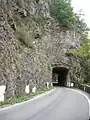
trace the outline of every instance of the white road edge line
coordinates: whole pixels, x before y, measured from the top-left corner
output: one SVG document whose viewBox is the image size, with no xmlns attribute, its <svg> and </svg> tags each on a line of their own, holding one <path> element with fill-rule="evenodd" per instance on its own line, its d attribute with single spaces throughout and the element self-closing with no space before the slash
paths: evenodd
<svg viewBox="0 0 90 120">
<path fill-rule="evenodd" d="M 27 103 L 37 99 L 43 97 L 43 96 L 51 94 L 55 89 L 55 88 L 45 93 L 38 95 L 35 97 L 29 100 L 19 103 L 17 103 L 8 107 L 2 108 L 0 108 L 0 112 L 11 108 L 14 107 Z"/>
<path fill-rule="evenodd" d="M 87 100 L 89 104 L 89 120 L 90 118 L 90 99 L 87 97 L 88 96 L 83 93 L 77 90 L 71 89 L 69 90 L 71 90 L 84 96 Z"/>
</svg>

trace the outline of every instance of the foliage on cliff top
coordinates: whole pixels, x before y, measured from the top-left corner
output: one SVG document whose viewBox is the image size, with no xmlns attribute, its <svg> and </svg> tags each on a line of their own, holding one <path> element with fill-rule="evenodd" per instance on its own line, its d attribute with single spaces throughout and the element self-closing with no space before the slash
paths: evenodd
<svg viewBox="0 0 90 120">
<path fill-rule="evenodd" d="M 72 9 L 70 0 L 52 0 L 52 3 L 50 7 L 51 9 L 51 15 L 58 21 L 61 26 L 68 28 L 72 27 L 72 26 L 74 23 L 74 18 L 73 7 Z"/>
<path fill-rule="evenodd" d="M 85 20 L 84 20 L 82 15 L 83 15 L 82 11 L 80 9 L 79 13 L 75 14 L 75 19 L 74 28 L 76 32 L 80 33 L 81 37 L 82 35 L 83 40 L 86 40 L 88 35 L 88 31 L 90 31 L 89 27 L 88 29 L 86 22 L 85 24 Z"/>
<path fill-rule="evenodd" d="M 76 31 L 74 32 L 78 32 L 80 33 L 83 38 L 84 36 L 84 40 L 86 38 L 88 33 L 87 34 L 88 29 L 87 25 L 83 19 L 81 19 L 81 17 L 82 13 L 79 14 L 79 15 L 75 13 L 74 14 L 73 7 L 71 5 L 71 0 L 52 0 L 50 8 L 51 14 L 51 16 L 55 18 L 55 20 L 59 22 L 60 26 L 62 26 L 68 29 L 72 29 Z"/>
</svg>

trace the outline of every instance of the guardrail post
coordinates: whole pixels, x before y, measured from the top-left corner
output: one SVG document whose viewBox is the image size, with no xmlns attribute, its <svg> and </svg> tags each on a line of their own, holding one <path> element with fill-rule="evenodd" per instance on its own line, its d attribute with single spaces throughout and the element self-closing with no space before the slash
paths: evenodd
<svg viewBox="0 0 90 120">
<path fill-rule="evenodd" d="M 84 90 L 85 92 L 86 88 L 84 85 Z"/>
</svg>

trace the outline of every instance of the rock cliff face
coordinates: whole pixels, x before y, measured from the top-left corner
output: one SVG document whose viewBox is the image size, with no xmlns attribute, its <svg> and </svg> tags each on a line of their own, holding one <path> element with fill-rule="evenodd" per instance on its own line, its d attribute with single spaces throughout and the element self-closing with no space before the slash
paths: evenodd
<svg viewBox="0 0 90 120">
<path fill-rule="evenodd" d="M 17 95 L 24 95 L 25 93 L 25 89 L 26 85 L 29 85 L 30 92 L 34 86 L 38 89 L 42 89 L 40 88 L 46 87 L 47 82 L 49 82 L 49 85 L 52 85 L 52 69 L 55 67 L 64 67 L 68 69 L 69 71 L 67 77 L 67 81 L 73 80 L 75 81 L 78 77 L 82 80 L 81 76 L 82 72 L 80 72 L 81 68 L 77 61 L 75 57 L 67 56 L 66 53 L 67 50 L 72 48 L 76 48 L 80 45 L 79 41 L 79 37 L 74 35 L 74 32 L 69 31 L 59 27 L 59 26 L 53 19 L 50 15 L 49 8 L 50 1 L 46 0 L 0 0 L 0 85 L 4 85 L 6 86 L 5 97 L 9 97 Z M 78 71 L 80 74 L 77 76 Z"/>
</svg>

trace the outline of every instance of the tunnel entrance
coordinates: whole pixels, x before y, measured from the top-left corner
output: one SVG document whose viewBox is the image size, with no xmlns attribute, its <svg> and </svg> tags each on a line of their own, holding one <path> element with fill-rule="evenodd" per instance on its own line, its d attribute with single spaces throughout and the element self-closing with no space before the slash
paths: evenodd
<svg viewBox="0 0 90 120">
<path fill-rule="evenodd" d="M 54 69 L 53 67 L 52 73 L 53 85 L 56 86 L 66 86 L 67 76 L 69 70 L 67 68 L 61 67 L 55 67 Z"/>
</svg>

